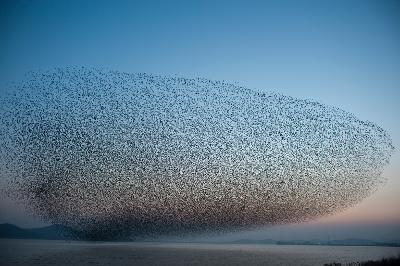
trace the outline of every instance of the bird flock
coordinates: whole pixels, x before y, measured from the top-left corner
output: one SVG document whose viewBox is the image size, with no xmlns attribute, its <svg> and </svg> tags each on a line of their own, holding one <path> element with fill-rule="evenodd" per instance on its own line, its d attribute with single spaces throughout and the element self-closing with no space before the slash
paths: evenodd
<svg viewBox="0 0 400 266">
<path fill-rule="evenodd" d="M 73 229 L 77 237 L 84 239 L 105 240 L 160 236 L 164 235 L 209 232 L 224 232 L 306 221 L 338 212 L 356 204 L 376 190 L 384 181 L 382 171 L 388 163 L 394 149 L 388 134 L 376 124 L 360 120 L 350 113 L 309 100 L 302 100 L 269 92 L 259 92 L 224 82 L 197 78 L 191 79 L 143 74 L 133 74 L 80 67 L 73 67 L 33 73 L 13 86 L 9 95 L 2 97 L 0 104 L 0 149 L 1 175 L 7 179 L 8 193 L 45 221 Z"/>
</svg>

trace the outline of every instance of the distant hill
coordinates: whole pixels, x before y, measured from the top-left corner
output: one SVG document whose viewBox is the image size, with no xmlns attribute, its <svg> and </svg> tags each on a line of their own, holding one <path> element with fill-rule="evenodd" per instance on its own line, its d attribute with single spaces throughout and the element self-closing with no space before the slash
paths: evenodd
<svg viewBox="0 0 400 266">
<path fill-rule="evenodd" d="M 345 239 L 341 240 L 331 240 L 327 241 L 321 240 L 301 240 L 281 241 L 277 241 L 276 244 L 279 245 L 318 245 L 339 246 L 396 246 L 396 247 L 400 246 L 400 241 L 388 242 L 382 242 L 366 239 Z"/>
<path fill-rule="evenodd" d="M 0 224 L 0 238 L 23 239 L 35 239 L 58 240 L 65 240 L 80 239 L 80 234 L 72 229 L 61 225 L 54 225 L 38 228 L 21 228 L 15 225 L 6 223 L 4 224 Z M 259 240 L 255 239 L 241 239 L 237 240 L 224 242 L 217 242 L 223 244 L 263 244 L 286 245 L 318 245 L 341 246 L 393 246 L 400 247 L 400 241 L 381 242 L 365 239 L 356 239 L 328 240 L 330 241 L 316 239 L 310 240 L 300 240 L 280 241 L 269 239 L 263 239 Z M 209 243 L 208 241 L 203 243 Z"/>
<path fill-rule="evenodd" d="M 318 239 L 306 240 L 289 240 L 281 241 L 270 239 L 240 239 L 238 240 L 218 242 L 215 243 L 228 244 L 261 244 L 284 245 L 313 245 L 336 246 L 387 246 L 400 247 L 400 240 L 396 241 L 389 241 L 385 242 L 366 239 L 353 239 L 331 240 L 322 240 Z"/>
<path fill-rule="evenodd" d="M 268 239 L 257 240 L 251 239 L 240 239 L 232 242 L 232 243 L 239 244 L 276 244 L 277 242 L 276 240 Z"/>
<path fill-rule="evenodd" d="M 0 238 L 13 238 L 20 239 L 29 238 L 27 239 L 33 238 L 37 238 L 38 236 L 34 234 L 34 233 L 24 229 L 22 229 L 16 226 L 11 224 L 6 223 L 4 224 L 0 224 Z"/>
<path fill-rule="evenodd" d="M 21 228 L 11 224 L 6 223 L 4 224 L 0 224 L 0 238 L 24 239 L 38 239 L 59 240 L 63 240 L 72 239 L 71 229 L 68 228 L 61 225 L 54 225 L 38 228 L 27 229 Z"/>
</svg>

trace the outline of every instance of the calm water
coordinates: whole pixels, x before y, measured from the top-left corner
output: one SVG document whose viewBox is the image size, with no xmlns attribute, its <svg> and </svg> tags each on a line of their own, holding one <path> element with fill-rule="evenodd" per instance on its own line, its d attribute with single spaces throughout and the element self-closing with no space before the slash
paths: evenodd
<svg viewBox="0 0 400 266">
<path fill-rule="evenodd" d="M 32 240 L 0 240 L 0 265 L 321 265 L 335 261 L 345 263 L 394 256 L 400 254 L 400 247 L 363 247 L 359 246 L 345 247 L 321 246 L 295 246 L 263 245 L 221 244 L 200 244 L 142 243 L 121 243 L 66 241 Z"/>
</svg>

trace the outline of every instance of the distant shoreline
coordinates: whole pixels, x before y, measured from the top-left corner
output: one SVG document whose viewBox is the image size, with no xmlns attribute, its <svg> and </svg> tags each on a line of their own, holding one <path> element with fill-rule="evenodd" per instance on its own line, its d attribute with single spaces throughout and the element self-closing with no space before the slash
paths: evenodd
<svg viewBox="0 0 400 266">
<path fill-rule="evenodd" d="M 110 242 L 145 243 L 170 243 L 183 244 L 187 243 L 198 244 L 226 244 L 259 245 L 274 245 L 283 246 L 287 245 L 310 246 L 368 246 L 391 247 L 400 247 L 400 240 L 391 242 L 383 241 L 378 241 L 367 239 L 349 239 L 327 240 L 313 239 L 315 240 L 289 240 L 281 241 L 283 240 L 265 239 L 260 240 L 250 239 L 238 239 L 240 240 L 228 241 L 181 241 L 173 240 L 169 241 L 155 240 L 143 240 L 139 241 L 129 240 L 107 241 L 98 241 L 101 242 Z M 51 240 L 64 240 L 71 241 L 80 240 L 73 237 L 68 233 L 69 229 L 61 225 L 53 225 L 45 227 L 25 229 L 11 224 L 0 224 L 0 239 L 18 239 Z M 97 241 L 89 241 L 94 243 Z"/>
</svg>

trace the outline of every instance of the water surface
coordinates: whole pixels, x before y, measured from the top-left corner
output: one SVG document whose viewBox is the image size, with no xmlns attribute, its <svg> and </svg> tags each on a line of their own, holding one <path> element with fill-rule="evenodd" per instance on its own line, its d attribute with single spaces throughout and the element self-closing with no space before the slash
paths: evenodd
<svg viewBox="0 0 400 266">
<path fill-rule="evenodd" d="M 64 241 L 42 240 L 14 240 L 2 239 L 0 243 L 0 265 L 84 265 L 190 265 L 321 265 L 335 261 L 342 263 L 382 258 L 396 255 L 400 253 L 400 247 L 349 246 L 314 246 L 298 245 L 294 246 L 288 245 L 230 244 L 177 243 L 143 243 Z"/>
</svg>

